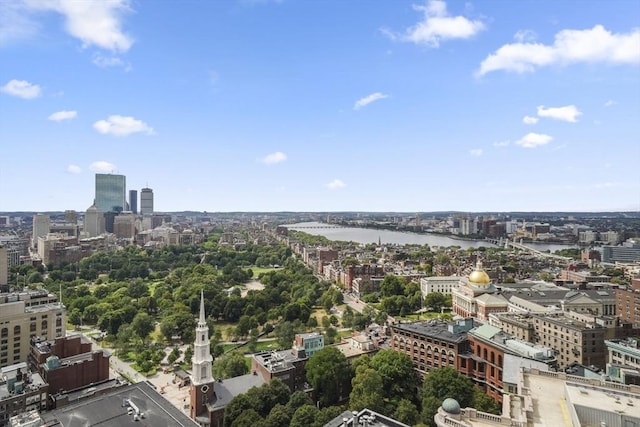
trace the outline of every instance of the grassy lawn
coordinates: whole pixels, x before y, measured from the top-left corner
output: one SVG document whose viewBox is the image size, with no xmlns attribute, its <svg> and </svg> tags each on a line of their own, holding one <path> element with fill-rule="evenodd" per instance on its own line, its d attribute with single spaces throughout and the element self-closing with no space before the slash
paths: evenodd
<svg viewBox="0 0 640 427">
<path fill-rule="evenodd" d="M 272 271 L 277 270 L 277 268 L 269 267 L 250 267 L 253 273 L 253 278 L 257 278 L 261 273 L 264 273 Z"/>
</svg>

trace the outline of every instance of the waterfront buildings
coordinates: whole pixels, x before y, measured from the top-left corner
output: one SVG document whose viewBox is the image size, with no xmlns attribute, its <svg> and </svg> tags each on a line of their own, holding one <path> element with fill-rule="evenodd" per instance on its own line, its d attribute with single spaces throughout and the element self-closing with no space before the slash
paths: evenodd
<svg viewBox="0 0 640 427">
<path fill-rule="evenodd" d="M 123 175 L 109 174 L 95 174 L 95 195 L 94 206 L 104 213 L 111 212 L 121 212 L 127 210 L 126 197 L 126 177 Z"/>
<path fill-rule="evenodd" d="M 608 245 L 602 246 L 602 262 L 609 263 L 621 262 L 626 263 L 636 262 L 640 261 L 640 239 L 636 238 L 634 239 L 629 239 L 620 246 L 614 246 Z"/>
</svg>

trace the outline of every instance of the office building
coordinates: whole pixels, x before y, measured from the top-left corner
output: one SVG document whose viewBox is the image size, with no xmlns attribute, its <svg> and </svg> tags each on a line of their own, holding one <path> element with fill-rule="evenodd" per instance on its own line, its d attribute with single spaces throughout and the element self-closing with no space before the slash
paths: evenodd
<svg viewBox="0 0 640 427">
<path fill-rule="evenodd" d="M 640 239 L 635 238 L 629 239 L 620 246 L 612 246 L 608 245 L 602 246 L 602 261 L 606 263 L 613 263 L 618 262 L 627 263 L 631 263 L 640 261 Z"/>
<path fill-rule="evenodd" d="M 154 203 L 153 190 L 150 188 L 142 188 L 140 195 L 140 213 L 143 215 L 152 215 L 154 211 Z"/>
<path fill-rule="evenodd" d="M 32 248 L 37 248 L 38 238 L 46 236 L 50 231 L 51 222 L 49 216 L 44 214 L 36 214 L 33 218 L 32 244 Z"/>
<path fill-rule="evenodd" d="M 107 174 L 95 174 L 95 197 L 94 204 L 98 209 L 104 213 L 109 212 L 120 212 L 126 210 L 126 177 L 123 175 Z"/>
<path fill-rule="evenodd" d="M 9 269 L 9 260 L 8 251 L 6 247 L 0 245 L 0 291 L 4 290 L 8 287 Z"/>
<path fill-rule="evenodd" d="M 105 221 L 104 214 L 94 205 L 90 206 L 85 213 L 84 222 L 84 232 L 87 237 L 95 237 L 100 235 L 105 232 Z"/>
<path fill-rule="evenodd" d="M 30 341 L 32 337 L 42 337 L 46 339 L 54 339 L 65 335 L 66 329 L 64 315 L 64 307 L 59 303 L 56 296 L 47 292 L 45 289 L 16 293 L 4 294 L 0 295 L 0 367 L 21 362 L 26 362 L 30 351 Z"/>
<path fill-rule="evenodd" d="M 137 190 L 130 190 L 129 193 L 129 206 L 130 210 L 133 214 L 137 214 L 138 206 L 138 199 Z"/>
<path fill-rule="evenodd" d="M 114 227 L 113 232 L 117 238 L 128 239 L 134 239 L 136 232 L 136 216 L 132 214 L 120 214 L 114 218 Z"/>
</svg>

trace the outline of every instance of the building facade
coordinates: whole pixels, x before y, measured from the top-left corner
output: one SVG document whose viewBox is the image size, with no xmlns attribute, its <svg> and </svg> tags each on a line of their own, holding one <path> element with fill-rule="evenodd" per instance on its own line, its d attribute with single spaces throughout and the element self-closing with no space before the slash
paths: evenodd
<svg viewBox="0 0 640 427">
<path fill-rule="evenodd" d="M 393 350 L 407 354 L 411 359 L 417 372 L 424 377 L 431 369 L 450 366 L 455 367 L 457 371 L 465 374 L 472 368 L 471 363 L 467 364 L 467 359 L 458 356 L 469 353 L 469 342 L 467 338 L 467 333 L 474 325 L 473 319 L 465 319 L 452 324 L 437 321 L 430 321 L 410 323 L 402 323 L 390 325 L 391 336 L 390 345 Z"/>
<path fill-rule="evenodd" d="M 109 174 L 95 174 L 95 197 L 94 204 L 98 209 L 104 213 L 109 212 L 121 212 L 126 210 L 126 177 L 123 175 Z"/>
<path fill-rule="evenodd" d="M 130 190 L 129 193 L 129 209 L 133 214 L 137 214 L 138 212 L 138 195 L 137 190 Z"/>
<path fill-rule="evenodd" d="M 65 311 L 63 306 L 59 304 L 56 296 L 43 290 L 4 294 L 0 295 L 0 367 L 27 361 L 31 346 L 30 342 L 32 337 L 42 337 L 46 339 L 54 339 L 65 335 L 66 331 Z"/>
<path fill-rule="evenodd" d="M 95 237 L 100 235 L 105 232 L 105 222 L 104 213 L 98 209 L 95 205 L 90 206 L 85 213 L 84 219 L 83 230 L 86 237 Z"/>
<path fill-rule="evenodd" d="M 150 188 L 142 188 L 140 195 L 140 213 L 143 215 L 152 215 L 154 211 L 154 199 L 153 190 Z"/>
<path fill-rule="evenodd" d="M 46 236 L 50 232 L 50 228 L 51 224 L 49 216 L 44 214 L 36 214 L 33 218 L 32 244 L 32 247 L 37 248 L 38 242 L 38 238 Z"/>
</svg>

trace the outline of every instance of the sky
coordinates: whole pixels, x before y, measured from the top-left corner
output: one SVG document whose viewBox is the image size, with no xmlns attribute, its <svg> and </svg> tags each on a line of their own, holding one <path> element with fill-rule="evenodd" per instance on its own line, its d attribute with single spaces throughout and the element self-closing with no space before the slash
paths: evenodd
<svg viewBox="0 0 640 427">
<path fill-rule="evenodd" d="M 0 211 L 86 210 L 94 200 L 95 173 L 126 174 L 128 189 L 153 188 L 156 211 L 370 211 L 423 212 L 449 210 L 466 211 L 640 211 L 640 0 L 430 1 L 378 0 L 160 0 L 0 0 Z"/>
</svg>

